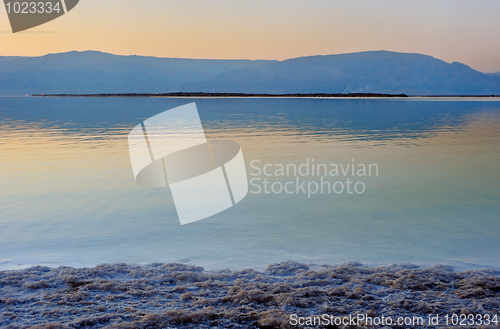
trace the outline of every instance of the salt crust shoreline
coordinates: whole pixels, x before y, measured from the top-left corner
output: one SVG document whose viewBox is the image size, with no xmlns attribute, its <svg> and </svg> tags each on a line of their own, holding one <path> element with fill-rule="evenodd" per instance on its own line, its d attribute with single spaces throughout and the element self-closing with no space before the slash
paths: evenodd
<svg viewBox="0 0 500 329">
<path fill-rule="evenodd" d="M 337 316 L 348 316 L 352 314 L 366 314 L 373 317 L 427 316 L 431 314 L 500 314 L 500 271 L 490 269 L 456 272 L 451 267 L 440 265 L 424 268 L 412 265 L 395 265 L 384 267 L 366 267 L 360 264 L 349 264 L 337 266 L 324 266 L 311 270 L 308 265 L 288 261 L 270 265 L 262 273 L 251 269 L 236 271 L 206 271 L 200 267 L 176 263 L 143 265 L 105 264 L 90 268 L 59 267 L 53 268 L 38 266 L 22 270 L 0 271 L 0 327 L 5 328 L 256 328 L 298 328 L 290 324 L 290 315 L 306 316 L 326 314 Z M 436 328 L 440 326 L 421 326 L 418 328 Z M 498 328 L 495 324 L 483 328 Z M 392 326 L 390 328 L 412 328 L 407 326 L 402 327 Z M 352 326 L 340 326 L 340 328 L 355 328 Z"/>
</svg>

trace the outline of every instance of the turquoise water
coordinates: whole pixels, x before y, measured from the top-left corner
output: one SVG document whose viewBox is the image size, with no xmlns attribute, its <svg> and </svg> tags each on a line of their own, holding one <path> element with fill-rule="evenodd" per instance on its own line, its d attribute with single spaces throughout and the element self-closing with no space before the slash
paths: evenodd
<svg viewBox="0 0 500 329">
<path fill-rule="evenodd" d="M 184 262 L 200 265 L 210 269 L 259 267 L 289 259 L 314 264 L 336 264 L 354 261 L 369 264 L 411 263 L 425 265 L 441 263 L 463 268 L 500 267 L 500 102 L 496 99 L 195 99 L 169 98 L 56 98 L 0 97 L 0 269 L 14 269 L 39 264 L 53 266 L 88 266 L 104 263 Z M 169 190 L 145 188 L 135 184 L 128 154 L 127 133 L 140 122 L 158 113 L 192 101 L 196 102 L 207 138 L 235 140 L 242 146 L 249 179 L 256 178 L 247 196 L 237 205 L 215 216 L 181 227 Z M 378 175 L 362 176 L 323 177 L 331 183 L 348 179 L 364 184 L 363 193 L 272 193 L 255 193 L 265 177 L 277 186 L 296 180 L 295 175 L 258 175 L 258 168 L 277 168 L 281 165 L 298 166 L 307 162 L 326 165 L 375 164 Z M 310 175 L 299 179 L 319 183 L 321 176 Z"/>
</svg>

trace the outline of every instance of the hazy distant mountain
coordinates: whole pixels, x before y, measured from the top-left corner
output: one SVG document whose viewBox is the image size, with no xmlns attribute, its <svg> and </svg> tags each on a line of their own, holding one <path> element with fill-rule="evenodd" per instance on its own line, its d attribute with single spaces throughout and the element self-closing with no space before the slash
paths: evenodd
<svg viewBox="0 0 500 329">
<path fill-rule="evenodd" d="M 371 51 L 366 52 L 336 55 L 303 57 L 272 63 L 256 68 L 245 68 L 223 73 L 206 81 L 182 85 L 184 89 L 203 91 L 290 93 L 316 93 L 320 92 L 335 93 L 370 92 L 375 93 L 403 93 L 414 95 L 500 94 L 500 78 L 479 72 L 463 64 L 456 62 L 450 64 L 432 57 L 419 54 L 399 53 L 384 51 Z"/>
<path fill-rule="evenodd" d="M 94 51 L 74 52 L 51 54 L 39 57 L 0 57 L 0 94 L 7 95 L 33 93 L 132 93 L 136 92 L 151 93 L 178 91 L 178 86 L 184 83 L 209 79 L 221 73 L 235 69 L 256 67 L 272 61 L 185 59 L 136 56 L 122 56 Z"/>
<path fill-rule="evenodd" d="M 0 94 L 51 93 L 153 93 L 180 91 L 266 93 L 350 93 L 354 92 L 375 93 L 405 93 L 411 95 L 481 95 L 500 94 L 500 74 L 487 74 L 476 71 L 461 63 L 448 63 L 427 55 L 376 51 L 336 55 L 304 57 L 280 61 L 220 60 L 158 58 L 135 56 L 120 56 L 91 51 L 54 54 L 38 57 L 0 57 Z"/>
</svg>

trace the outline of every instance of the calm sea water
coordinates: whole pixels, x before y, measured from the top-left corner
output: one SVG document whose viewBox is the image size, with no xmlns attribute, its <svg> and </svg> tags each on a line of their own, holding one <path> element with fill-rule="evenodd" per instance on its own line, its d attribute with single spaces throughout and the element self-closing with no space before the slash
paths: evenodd
<svg viewBox="0 0 500 329">
<path fill-rule="evenodd" d="M 288 260 L 319 264 L 336 264 L 355 261 L 371 265 L 401 263 L 454 265 L 458 268 L 500 267 L 500 102 L 496 99 L 195 99 L 169 98 L 56 98 L 0 97 L 0 269 L 15 269 L 39 264 L 53 266 L 90 266 L 103 263 L 187 262 L 211 269 L 252 267 L 260 268 L 266 264 Z M 353 164 L 377 164 L 378 175 L 350 178 L 364 183 L 365 193 L 317 193 L 309 197 L 302 193 L 249 193 L 243 201 L 224 212 L 192 224 L 180 226 L 169 189 L 144 188 L 135 184 L 128 154 L 127 133 L 139 122 L 158 113 L 194 101 L 197 105 L 207 138 L 235 140 L 242 146 L 249 177 L 263 179 L 254 168 L 265 165 L 316 163 L 344 165 Z M 285 183 L 296 177 L 272 175 L 268 180 Z M 331 181 L 342 180 L 346 177 L 327 177 Z M 319 177 L 301 177 L 310 181 L 318 181 Z"/>
</svg>

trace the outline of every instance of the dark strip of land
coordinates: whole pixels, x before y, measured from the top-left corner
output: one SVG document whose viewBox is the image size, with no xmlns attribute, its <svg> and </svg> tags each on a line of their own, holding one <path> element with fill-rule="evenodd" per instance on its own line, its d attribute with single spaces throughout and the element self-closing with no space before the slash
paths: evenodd
<svg viewBox="0 0 500 329">
<path fill-rule="evenodd" d="M 483 98 L 500 97 L 500 95 L 417 95 L 408 95 L 403 93 L 397 94 L 371 93 L 296 93 L 274 94 L 252 93 L 217 93 L 203 92 L 171 92 L 167 93 L 108 93 L 86 94 L 33 94 L 30 96 L 41 97 L 123 97 L 190 97 L 194 98 L 213 97 L 218 97 L 222 98 L 227 97 L 251 97 L 274 98 L 283 98 L 287 97 L 294 98 L 327 98 L 331 97 L 354 98 L 361 98 L 365 97 L 380 98 L 409 97 L 432 97 L 436 98 L 441 97 L 450 97 L 455 98 L 466 97 Z"/>
<path fill-rule="evenodd" d="M 172 92 L 168 93 L 126 93 L 108 94 L 104 93 L 98 94 L 34 94 L 31 96 L 58 97 L 309 97 L 319 97 L 317 98 L 326 97 L 379 97 L 409 97 L 405 94 L 392 94 L 370 93 L 302 93 L 280 94 L 241 93 L 220 93 L 198 92 Z"/>
</svg>

